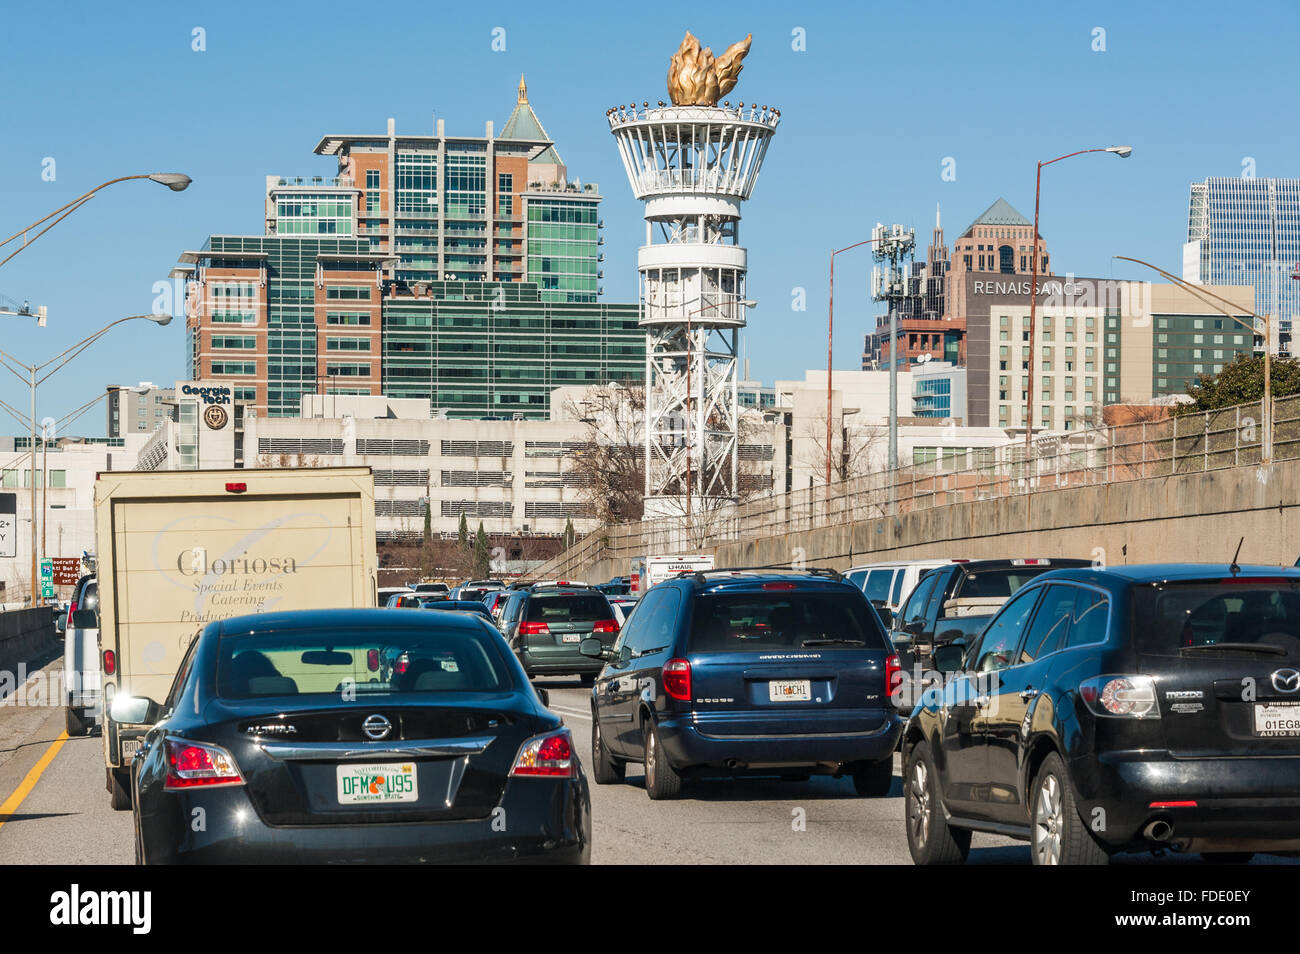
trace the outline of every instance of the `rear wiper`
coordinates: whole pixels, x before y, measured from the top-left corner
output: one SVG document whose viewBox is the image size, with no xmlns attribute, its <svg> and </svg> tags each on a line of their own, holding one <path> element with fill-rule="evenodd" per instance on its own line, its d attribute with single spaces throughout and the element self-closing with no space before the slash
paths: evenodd
<svg viewBox="0 0 1300 954">
<path fill-rule="evenodd" d="M 811 639 L 805 640 L 801 643 L 801 647 L 809 647 L 833 645 L 864 646 L 866 645 L 865 641 L 852 639 L 832 638 L 824 638 L 820 639 Z"/>
<path fill-rule="evenodd" d="M 1283 656 L 1287 655 L 1287 649 L 1269 644 L 1243 643 L 1226 642 L 1228 643 L 1205 644 L 1181 647 L 1180 654 L 1220 650 L 1227 651 L 1251 652 L 1259 654 L 1267 654 Z"/>
</svg>

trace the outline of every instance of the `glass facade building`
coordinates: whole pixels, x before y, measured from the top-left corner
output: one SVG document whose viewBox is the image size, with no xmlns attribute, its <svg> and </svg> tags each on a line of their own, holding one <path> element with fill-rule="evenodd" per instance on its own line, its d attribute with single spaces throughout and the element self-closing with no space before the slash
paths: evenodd
<svg viewBox="0 0 1300 954">
<path fill-rule="evenodd" d="M 1223 177 L 1212 177 L 1191 185 L 1183 273 L 1184 280 L 1203 284 L 1226 285 L 1250 285 L 1255 289 L 1255 313 L 1278 318 L 1271 348 L 1276 351 L 1290 352 L 1292 325 L 1300 310 L 1300 282 L 1292 278 L 1300 261 L 1300 179 Z M 1256 328 L 1262 344 L 1263 326 Z"/>
</svg>

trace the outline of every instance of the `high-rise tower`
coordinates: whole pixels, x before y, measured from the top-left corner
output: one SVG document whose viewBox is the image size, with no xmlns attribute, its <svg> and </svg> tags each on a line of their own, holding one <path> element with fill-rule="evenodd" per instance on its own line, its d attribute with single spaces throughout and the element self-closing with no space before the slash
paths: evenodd
<svg viewBox="0 0 1300 954">
<path fill-rule="evenodd" d="M 646 415 L 646 517 L 699 513 L 737 495 L 737 331 L 746 325 L 745 309 L 753 305 L 746 295 L 747 251 L 739 242 L 741 203 L 750 197 L 781 113 L 767 105 L 716 103 L 733 85 L 750 40 L 737 44 L 716 59 L 688 33 L 668 76 L 673 105 L 623 104 L 606 113 L 635 196 L 645 203 L 645 243 L 639 250 L 640 324 L 647 334 Z"/>
</svg>

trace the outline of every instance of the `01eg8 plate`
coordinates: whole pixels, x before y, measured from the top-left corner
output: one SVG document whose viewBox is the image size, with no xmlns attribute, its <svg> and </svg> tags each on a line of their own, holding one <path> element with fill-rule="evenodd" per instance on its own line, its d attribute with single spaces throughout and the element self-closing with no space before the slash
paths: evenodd
<svg viewBox="0 0 1300 954">
<path fill-rule="evenodd" d="M 339 804 L 377 804 L 411 802 L 418 801 L 417 771 L 414 763 L 402 763 L 366 764 L 341 764 L 337 766 L 337 791 Z"/>
<path fill-rule="evenodd" d="M 811 687 L 810 680 L 773 680 L 768 683 L 769 689 L 769 700 L 782 702 L 811 701 Z"/>
<path fill-rule="evenodd" d="M 1300 737 L 1300 702 L 1275 703 L 1256 703 L 1253 707 L 1253 715 L 1254 735 L 1261 737 Z"/>
</svg>

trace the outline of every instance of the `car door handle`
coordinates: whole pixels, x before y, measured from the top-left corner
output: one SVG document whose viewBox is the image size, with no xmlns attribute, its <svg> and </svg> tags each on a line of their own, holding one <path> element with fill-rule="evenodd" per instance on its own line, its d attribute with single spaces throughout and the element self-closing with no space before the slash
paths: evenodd
<svg viewBox="0 0 1300 954">
<path fill-rule="evenodd" d="M 1022 702 L 1027 702 L 1033 698 L 1038 694 L 1038 690 L 1036 690 L 1031 687 L 1028 687 L 1019 693 L 1020 698 Z"/>
</svg>

